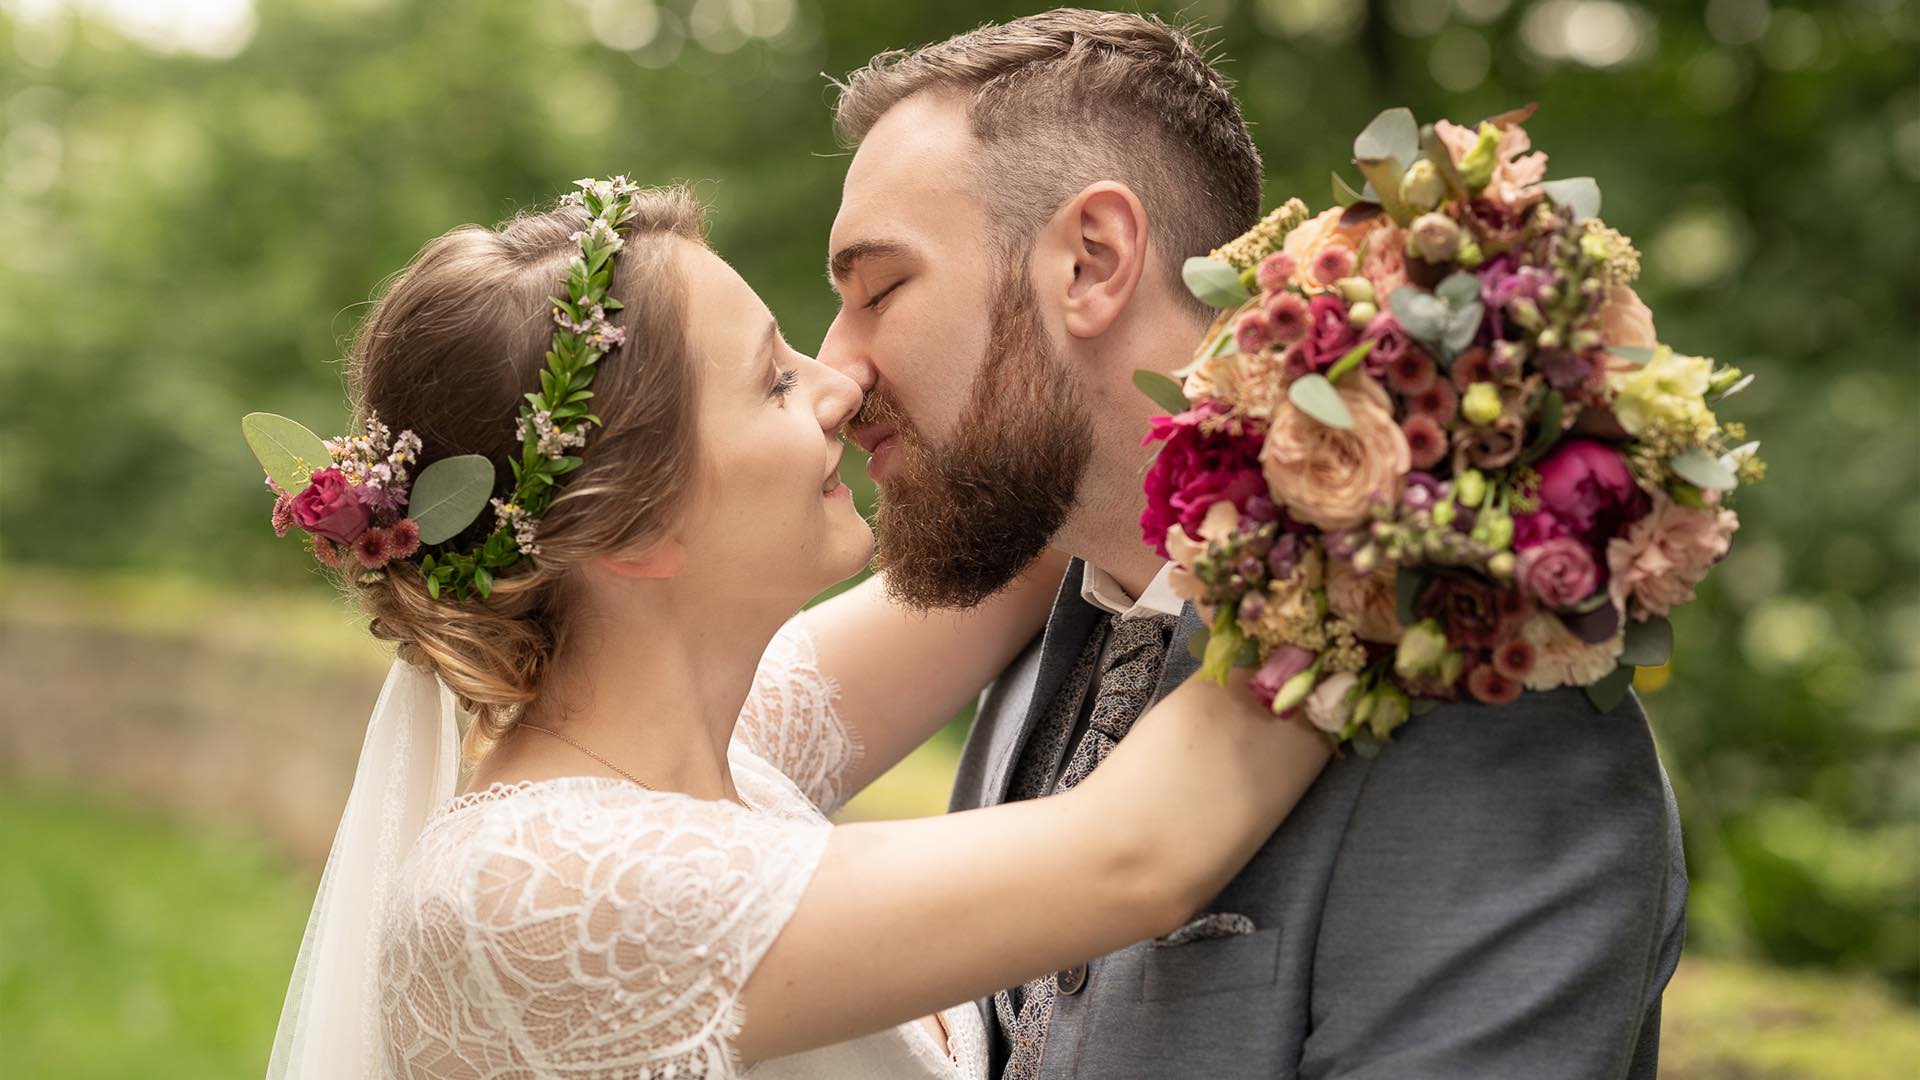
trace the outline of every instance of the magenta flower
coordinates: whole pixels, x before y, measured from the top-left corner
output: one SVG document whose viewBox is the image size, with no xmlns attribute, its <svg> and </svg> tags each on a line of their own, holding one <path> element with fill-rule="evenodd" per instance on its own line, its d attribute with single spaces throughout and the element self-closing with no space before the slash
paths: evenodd
<svg viewBox="0 0 1920 1080">
<path fill-rule="evenodd" d="M 371 518 L 370 510 L 357 496 L 352 486 L 338 469 L 329 468 L 312 473 L 308 487 L 294 497 L 291 508 L 294 519 L 301 527 L 310 533 L 343 543 L 351 543 L 367 529 Z"/>
<path fill-rule="evenodd" d="M 1147 504 L 1141 518 L 1143 537 L 1163 558 L 1169 557 L 1164 536 L 1176 522 L 1191 536 L 1196 536 L 1210 506 L 1226 500 L 1246 514 L 1254 499 L 1268 496 L 1259 460 L 1265 433 L 1253 429 L 1237 436 L 1222 432 L 1209 434 L 1200 430 L 1203 421 L 1226 411 L 1211 401 L 1174 416 L 1155 417 L 1143 445 L 1161 441 L 1165 443 L 1145 477 Z"/>
<path fill-rule="evenodd" d="M 1590 439 L 1573 439 L 1564 441 L 1533 467 L 1541 478 L 1536 497 L 1538 510 L 1515 515 L 1514 550 L 1521 552 L 1555 538 L 1568 536 L 1581 542 L 1592 554 L 1602 552 L 1607 541 L 1621 534 L 1648 511 L 1651 501 L 1637 486 L 1622 454 L 1606 444 Z"/>
</svg>

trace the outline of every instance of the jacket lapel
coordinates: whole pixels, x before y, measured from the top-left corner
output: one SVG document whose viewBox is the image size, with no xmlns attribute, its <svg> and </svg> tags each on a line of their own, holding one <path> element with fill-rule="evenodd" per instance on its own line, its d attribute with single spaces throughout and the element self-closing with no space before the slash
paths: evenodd
<svg viewBox="0 0 1920 1080">
<path fill-rule="evenodd" d="M 1188 643 L 1194 634 L 1204 629 L 1205 625 L 1196 612 L 1193 604 L 1189 602 L 1183 605 L 1179 620 L 1170 643 L 1162 673 L 1150 702 L 1157 703 L 1192 676 L 1199 668 L 1200 662 L 1192 656 Z"/>
<path fill-rule="evenodd" d="M 1102 613 L 1082 598 L 1081 592 L 1085 563 L 1075 558 L 1070 562 L 1044 631 L 1040 650 L 1031 672 L 1031 690 L 1022 698 L 1016 693 L 1008 697 L 1009 706 L 997 721 L 989 751 L 982 805 L 997 805 L 1005 800 L 1015 764 L 1034 729 L 1072 669 Z"/>
</svg>

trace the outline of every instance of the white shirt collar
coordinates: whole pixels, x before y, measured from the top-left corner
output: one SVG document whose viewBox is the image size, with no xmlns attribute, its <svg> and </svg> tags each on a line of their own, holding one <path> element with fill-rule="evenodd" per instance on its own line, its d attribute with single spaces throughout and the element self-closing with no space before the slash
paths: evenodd
<svg viewBox="0 0 1920 1080">
<path fill-rule="evenodd" d="M 1173 591 L 1170 578 L 1174 563 L 1166 562 L 1137 599 L 1128 594 L 1124 587 L 1108 573 L 1090 564 L 1084 566 L 1081 593 L 1083 600 L 1124 620 L 1158 614 L 1179 615 L 1185 603 Z"/>
</svg>

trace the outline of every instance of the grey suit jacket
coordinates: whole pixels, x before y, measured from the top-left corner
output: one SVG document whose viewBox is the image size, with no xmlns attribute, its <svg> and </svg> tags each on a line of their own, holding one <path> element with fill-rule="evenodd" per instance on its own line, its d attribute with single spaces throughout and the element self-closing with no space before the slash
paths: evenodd
<svg viewBox="0 0 1920 1080">
<path fill-rule="evenodd" d="M 1604 715 L 1577 689 L 1528 694 L 1508 705 L 1449 704 L 1410 722 L 1375 760 L 1351 755 L 1331 762 L 1286 822 L 1206 910 L 1249 916 L 1253 931 L 1170 946 L 1142 943 L 1092 961 L 1078 990 L 1058 995 L 1041 1071 L 1048 1080 L 1351 1078 L 1655 1078 L 1661 996 L 1682 944 L 1686 882 L 1676 807 L 1639 704 L 1632 696 Z M 956 810 L 1002 802 L 1025 737 L 1063 680 L 1100 613 L 1080 598 L 1081 564 L 1075 561 L 1045 629 L 985 693 L 960 764 L 952 806 Z M 1186 608 L 1154 700 L 1173 690 L 1196 669 L 1184 643 L 1201 622 Z M 995 1031 L 994 1074 L 1001 1071 L 1006 1046 Z M 991 1031 L 991 1001 L 981 1001 Z"/>
</svg>

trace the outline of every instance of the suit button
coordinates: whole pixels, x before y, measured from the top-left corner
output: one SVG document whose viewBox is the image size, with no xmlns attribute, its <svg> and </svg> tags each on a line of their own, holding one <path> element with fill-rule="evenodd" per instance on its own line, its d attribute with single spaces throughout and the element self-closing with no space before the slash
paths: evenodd
<svg viewBox="0 0 1920 1080">
<path fill-rule="evenodd" d="M 1059 971 L 1056 975 L 1056 987 L 1059 994 L 1069 996 L 1077 993 L 1083 988 L 1087 980 L 1088 970 L 1084 964 Z"/>
</svg>

